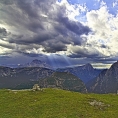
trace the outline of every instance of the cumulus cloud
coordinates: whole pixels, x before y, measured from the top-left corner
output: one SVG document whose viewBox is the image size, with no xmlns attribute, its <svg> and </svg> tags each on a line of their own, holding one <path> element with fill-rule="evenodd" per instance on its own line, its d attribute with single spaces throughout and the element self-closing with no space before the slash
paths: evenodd
<svg viewBox="0 0 118 118">
<path fill-rule="evenodd" d="M 110 13 L 109 12 L 107 5 L 104 5 L 100 7 L 101 8 L 97 10 L 93 10 L 89 12 L 88 12 L 86 16 L 87 16 L 88 26 L 93 30 L 93 34 L 91 34 L 87 37 L 88 39 L 86 43 L 92 46 L 89 48 L 93 48 L 95 50 L 97 49 L 99 53 L 101 53 L 103 56 L 103 60 L 101 61 L 105 62 L 105 60 L 107 61 L 108 59 L 112 57 L 113 58 L 117 57 L 118 53 L 117 54 L 118 50 L 117 48 L 118 42 L 118 38 L 117 40 L 118 32 L 118 23 L 117 21 L 118 17 L 117 15 L 115 16 Z M 102 58 L 98 58 L 99 62 L 101 59 Z"/>
<path fill-rule="evenodd" d="M 96 63 L 100 63 L 100 67 L 103 64 L 110 64 L 117 60 L 118 51 L 117 47 L 118 43 L 118 38 L 117 40 L 118 34 L 118 25 L 117 18 L 118 20 L 118 15 L 113 15 L 110 13 L 109 12 L 107 5 L 102 0 L 101 5 L 101 7 L 97 10 L 92 10 L 87 12 L 86 16 L 87 20 L 87 24 L 92 31 L 92 32 L 88 34 L 90 35 L 83 37 L 87 39 L 82 45 L 69 45 L 67 49 L 68 51 L 67 55 L 72 58 L 78 59 L 79 58 L 84 59 L 85 61 L 89 60 L 89 62 Z"/>
</svg>

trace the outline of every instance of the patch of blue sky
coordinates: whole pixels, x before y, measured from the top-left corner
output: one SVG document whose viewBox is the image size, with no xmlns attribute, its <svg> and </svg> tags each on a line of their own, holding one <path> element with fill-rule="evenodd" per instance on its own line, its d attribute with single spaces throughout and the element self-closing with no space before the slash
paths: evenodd
<svg viewBox="0 0 118 118">
<path fill-rule="evenodd" d="M 92 1 L 86 0 L 69 0 L 67 1 L 71 4 L 86 4 L 86 5 L 88 9 L 89 10 L 98 9 L 100 5 L 100 3 L 95 0 L 90 0 Z"/>
<path fill-rule="evenodd" d="M 61 0 L 58 0 L 58 2 L 61 2 Z"/>
<path fill-rule="evenodd" d="M 104 0 L 104 1 L 106 4 L 110 14 L 116 15 L 117 14 L 118 6 L 118 0 Z"/>
<path fill-rule="evenodd" d="M 106 3 L 107 9 L 108 7 L 109 13 L 110 13 L 114 15 L 116 15 L 118 12 L 117 13 L 118 7 L 118 0 L 69 0 L 67 1 L 71 4 L 86 4 L 86 6 L 88 10 L 89 11 L 94 10 L 98 10 L 101 6 L 101 2 L 102 2 Z M 58 0 L 60 1 L 62 0 Z"/>
</svg>

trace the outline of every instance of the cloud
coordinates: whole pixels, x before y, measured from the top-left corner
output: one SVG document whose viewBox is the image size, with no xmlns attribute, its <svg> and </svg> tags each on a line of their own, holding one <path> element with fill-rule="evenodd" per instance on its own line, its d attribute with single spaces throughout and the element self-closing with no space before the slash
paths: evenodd
<svg viewBox="0 0 118 118">
<path fill-rule="evenodd" d="M 102 2 L 101 5 L 101 6 L 98 10 L 94 10 L 88 11 L 86 15 L 87 21 L 88 22 L 86 22 L 88 26 L 91 30 L 92 32 L 87 35 L 84 37 L 85 41 L 86 42 L 81 43 L 81 45 L 69 45 L 67 48 L 67 54 L 70 58 L 79 59 L 84 59 L 85 61 L 89 60 L 89 62 L 93 63 L 110 64 L 114 62 L 117 60 L 118 52 L 117 46 L 118 41 L 117 36 L 118 38 L 118 25 L 117 21 L 118 15 L 116 16 L 115 16 L 110 13 L 109 12 L 108 8 L 106 4 Z"/>
<path fill-rule="evenodd" d="M 5 36 L 6 36 L 7 32 L 5 28 L 0 28 L 0 34 L 1 34 Z"/>
<path fill-rule="evenodd" d="M 13 44 L 9 44 L 8 42 L 1 40 L 0 41 L 0 46 L 8 49 L 14 49 L 15 47 L 15 45 Z"/>
<path fill-rule="evenodd" d="M 87 34 L 91 31 L 89 27 L 83 25 L 79 22 L 69 20 L 67 17 L 59 17 L 59 21 L 61 25 L 62 22 L 63 26 L 64 24 L 66 28 L 72 32 L 80 36 L 80 35 L 84 34 L 89 35 Z"/>
<path fill-rule="evenodd" d="M 37 58 L 41 56 L 45 56 L 40 54 L 35 54 L 35 53 L 25 53 L 25 52 L 21 52 L 21 54 L 23 54 L 24 56 L 33 57 Z M 19 52 L 20 53 L 20 52 Z"/>
<path fill-rule="evenodd" d="M 96 49 L 92 47 L 91 48 L 86 46 L 87 47 L 79 46 L 70 46 L 69 50 L 72 52 L 69 54 L 69 57 L 74 58 L 92 58 L 90 59 L 95 58 L 101 58 L 103 55 Z"/>
<path fill-rule="evenodd" d="M 1 0 L 0 3 L 7 5 L 9 5 L 13 4 L 13 0 Z"/>
<path fill-rule="evenodd" d="M 66 0 L 61 0 L 60 2 L 57 0 L 0 0 L 0 55 L 4 55 L 9 56 L 9 54 L 15 58 L 15 54 L 20 57 L 24 57 L 24 59 L 38 57 L 38 58 L 45 55 L 57 54 L 61 55 L 61 57 L 57 56 L 56 57 L 57 60 L 61 60 L 62 54 L 66 56 L 73 64 L 76 59 L 82 63 L 87 62 L 93 62 L 91 63 L 98 62 L 105 63 L 105 61 L 110 63 L 110 59 L 116 59 L 118 52 L 117 46 L 118 44 L 118 25 L 117 18 L 118 20 L 118 15 L 113 15 L 110 13 L 106 3 L 102 1 L 97 0 L 100 4 L 99 9 L 95 10 L 92 10 L 86 7 L 86 4 L 71 4 Z M 81 19 L 81 22 L 78 20 Z"/>
<path fill-rule="evenodd" d="M 103 1 L 103 0 L 99 3 L 101 4 L 100 7 L 106 6 L 107 5 L 106 2 Z"/>
<path fill-rule="evenodd" d="M 2 39 L 2 40 L 10 34 L 11 33 L 8 33 L 6 29 L 2 27 L 0 27 L 0 39 Z"/>
<path fill-rule="evenodd" d="M 4 4 L 4 8 L 2 5 L 0 13 L 2 13 L 0 23 L 1 21 L 4 25 L 6 29 L 2 29 L 0 29 L 5 36 L 6 30 L 7 28 L 7 30 L 11 32 L 11 36 L 7 37 L 6 42 L 17 45 L 16 46 L 16 51 L 20 50 L 21 51 L 27 52 L 27 48 L 26 49 L 22 49 L 22 45 L 29 45 L 29 49 L 28 50 L 32 50 L 34 48 L 38 49 L 33 45 L 39 45 L 39 48 L 42 47 L 45 54 L 48 53 L 54 53 L 62 51 L 67 51 L 67 45 L 71 44 L 74 45 L 79 45 L 83 42 L 83 38 L 81 38 L 81 35 L 86 34 L 84 35 L 88 35 L 91 31 L 89 27 L 82 24 L 73 17 L 76 17 L 74 16 L 80 14 L 76 11 L 80 9 L 84 11 L 84 5 L 83 7 L 79 5 L 78 9 L 74 5 L 70 5 L 67 1 L 63 4 L 58 2 L 55 0 L 46 1 L 46 0 L 41 1 L 37 0 L 29 0 L 31 1 L 23 0 L 10 0 L 6 1 L 1 1 L 0 3 Z M 71 14 L 75 14 L 70 19 L 69 14 L 70 12 L 71 11 Z M 68 9 L 66 8 L 71 8 L 71 10 Z M 2 45 L 1 45 L 1 46 L 5 47 Z"/>
<path fill-rule="evenodd" d="M 91 47 L 88 47 L 94 50 L 98 50 L 96 51 L 96 55 L 99 51 L 99 55 L 100 53 L 101 55 L 102 56 L 97 58 L 99 59 L 93 58 L 93 61 L 97 62 L 99 61 L 104 63 L 109 61 L 110 62 L 109 58 L 110 59 L 113 58 L 113 62 L 115 60 L 118 54 L 118 50 L 116 45 L 118 45 L 118 38 L 117 40 L 118 32 L 118 24 L 117 20 L 118 16 L 113 15 L 110 13 L 109 12 L 107 5 L 104 4 L 104 5 L 99 8 L 101 9 L 96 10 L 92 10 L 88 12 L 86 16 L 87 16 L 88 26 L 92 29 L 93 33 L 88 35 L 87 39 L 88 39 L 86 43 L 87 45 L 85 47 L 88 45 L 89 46 Z"/>
<path fill-rule="evenodd" d="M 50 42 L 51 43 L 47 44 L 47 46 L 46 46 L 44 51 L 49 52 L 50 54 L 50 52 L 54 53 L 58 51 L 66 51 L 67 49 L 66 45 L 64 43 L 60 42 L 52 42 L 54 41 Z"/>
<path fill-rule="evenodd" d="M 37 34 L 31 35 L 30 37 L 26 35 L 12 35 L 14 36 L 10 39 L 9 40 L 10 43 L 23 44 L 27 44 L 25 45 L 33 43 L 36 44 L 40 44 L 45 41 L 47 41 L 54 38 L 57 34 L 55 33 L 57 32 L 53 32 L 47 31 L 48 32 L 44 31 L 45 32 L 42 31 Z"/>
</svg>

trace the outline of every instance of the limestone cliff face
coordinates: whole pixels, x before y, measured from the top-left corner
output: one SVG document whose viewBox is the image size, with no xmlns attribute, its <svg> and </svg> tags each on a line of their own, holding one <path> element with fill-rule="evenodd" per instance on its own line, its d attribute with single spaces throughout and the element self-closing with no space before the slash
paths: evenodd
<svg viewBox="0 0 118 118">
<path fill-rule="evenodd" d="M 83 82 L 77 77 L 67 72 L 56 72 L 54 73 L 49 77 L 42 79 L 40 79 L 39 84 L 41 87 L 46 88 L 50 87 L 53 88 L 59 88 L 72 91 L 84 92 L 85 93 L 87 92 L 86 88 Z"/>
<path fill-rule="evenodd" d="M 100 75 L 94 80 L 91 82 L 91 85 L 89 85 L 88 90 L 89 92 L 100 93 L 116 93 L 118 89 L 118 62 L 114 63 L 110 68 L 110 69 L 102 71 Z"/>
</svg>

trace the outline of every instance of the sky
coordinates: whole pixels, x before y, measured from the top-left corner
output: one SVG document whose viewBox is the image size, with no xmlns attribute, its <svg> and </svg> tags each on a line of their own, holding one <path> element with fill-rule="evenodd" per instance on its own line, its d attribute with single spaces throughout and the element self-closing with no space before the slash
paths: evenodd
<svg viewBox="0 0 118 118">
<path fill-rule="evenodd" d="M 118 0 L 0 0 L 0 64 L 20 64 L 27 63 L 34 59 L 38 59 L 46 62 L 51 64 L 56 67 L 79 65 L 90 63 L 96 68 L 109 68 L 111 64 L 118 60 L 118 4 Z"/>
</svg>

